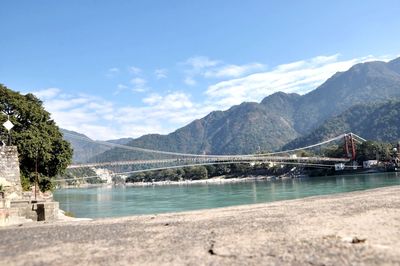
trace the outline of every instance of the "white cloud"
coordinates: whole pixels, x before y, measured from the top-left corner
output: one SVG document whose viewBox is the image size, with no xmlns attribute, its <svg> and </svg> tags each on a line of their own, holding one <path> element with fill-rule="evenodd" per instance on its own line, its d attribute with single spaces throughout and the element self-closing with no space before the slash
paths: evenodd
<svg viewBox="0 0 400 266">
<path fill-rule="evenodd" d="M 191 86 L 193 86 L 197 84 L 196 80 L 195 80 L 191 77 L 189 76 L 185 78 L 184 81 L 185 84 Z"/>
<path fill-rule="evenodd" d="M 61 90 L 57 88 L 49 88 L 44 90 L 36 91 L 32 92 L 35 96 L 43 100 L 54 98 L 56 96 L 60 94 Z"/>
<path fill-rule="evenodd" d="M 178 109 L 189 108 L 193 107 L 193 104 L 190 99 L 190 95 L 186 94 L 182 92 L 175 92 L 167 95 L 163 97 L 163 98 L 159 103 L 159 108 L 164 109 Z"/>
<path fill-rule="evenodd" d="M 147 92 L 148 90 L 148 88 L 144 87 L 136 87 L 132 89 L 133 92 L 140 93 Z"/>
<path fill-rule="evenodd" d="M 111 68 L 107 71 L 114 73 L 118 73 L 119 71 L 119 69 L 115 67 L 113 68 Z"/>
<path fill-rule="evenodd" d="M 165 69 L 156 69 L 154 72 L 154 73 L 156 77 L 156 79 L 160 80 L 161 79 L 167 78 L 168 71 Z"/>
<path fill-rule="evenodd" d="M 200 104 L 195 105 L 191 100 L 190 95 L 182 92 L 176 91 L 171 92 L 164 95 L 156 94 L 151 94 L 143 99 L 144 106 L 119 106 L 107 100 L 94 96 L 82 94 L 63 94 L 61 89 L 56 90 L 44 89 L 45 90 L 36 91 L 36 95 L 41 95 L 46 109 L 50 112 L 52 117 L 60 127 L 79 132 L 85 134 L 91 138 L 104 140 L 125 137 L 138 137 L 144 134 L 155 133 L 160 133 L 165 134 L 170 132 L 181 126 L 190 122 L 195 119 L 205 115 L 212 110 L 211 107 L 205 107 Z M 59 93 L 48 93 L 51 91 Z"/>
<path fill-rule="evenodd" d="M 134 66 L 130 66 L 128 69 L 129 73 L 131 73 L 133 75 L 138 75 L 142 73 L 142 69 Z"/>
<path fill-rule="evenodd" d="M 145 103 L 150 105 L 154 105 L 160 101 L 162 100 L 162 96 L 156 93 L 153 93 L 151 94 L 142 100 Z"/>
<path fill-rule="evenodd" d="M 158 95 L 160 94 L 154 93 L 150 94 L 149 96 L 143 99 L 143 102 L 152 106 L 156 106 L 158 110 L 159 109 L 175 109 L 190 108 L 194 105 L 193 104 L 190 99 L 190 95 L 186 94 L 182 92 L 174 92 L 164 96 Z"/>
<path fill-rule="evenodd" d="M 239 77 L 252 72 L 261 70 L 265 68 L 266 67 L 262 64 L 258 63 L 250 63 L 252 64 L 238 65 L 226 65 L 216 68 L 211 69 L 204 72 L 204 76 L 207 78 L 216 78 L 235 77 Z"/>
<path fill-rule="evenodd" d="M 288 93 L 297 93 L 304 94 L 314 89 L 325 81 L 335 73 L 339 71 L 343 71 L 347 70 L 354 64 L 368 61 L 386 59 L 370 56 L 346 60 L 338 61 L 339 55 L 319 56 L 307 60 L 303 60 L 277 66 L 271 70 L 259 73 L 252 74 L 241 78 L 226 80 L 209 86 L 205 94 L 221 106 L 229 107 L 230 105 L 238 104 L 244 101 L 259 101 L 263 98 L 275 92 L 280 91 Z"/>
<path fill-rule="evenodd" d="M 61 89 L 52 88 L 37 91 L 33 93 L 44 101 L 45 108 L 51 113 L 53 118 L 61 127 L 83 133 L 94 139 L 110 139 L 124 137 L 138 137 L 144 134 L 155 133 L 166 134 L 194 120 L 202 117 L 214 110 L 219 110 L 228 108 L 243 101 L 259 101 L 263 98 L 277 91 L 305 93 L 315 88 L 336 72 L 346 70 L 354 64 L 379 59 L 390 59 L 370 56 L 346 60 L 340 60 L 338 55 L 320 56 L 309 59 L 279 65 L 269 70 L 231 79 L 227 78 L 223 81 L 210 85 L 207 89 L 204 100 L 200 100 L 183 91 L 175 91 L 154 93 L 148 94 L 142 98 L 142 103 L 138 105 L 127 105 L 121 106 L 115 103 L 93 95 L 77 94 L 72 95 L 64 93 Z M 218 60 L 195 60 L 194 66 L 202 67 L 202 72 L 212 70 L 222 70 L 229 67 Z M 132 87 L 147 90 L 147 81 L 141 77 L 136 77 L 131 80 L 129 85 L 119 84 L 117 88 L 124 90 Z M 223 77 L 238 75 L 243 70 L 236 70 Z"/>
<path fill-rule="evenodd" d="M 132 90 L 135 92 L 141 93 L 144 92 L 148 91 L 150 89 L 147 86 L 147 82 L 146 80 L 142 78 L 137 77 L 130 80 L 131 84 L 134 86 Z"/>
<path fill-rule="evenodd" d="M 131 78 L 131 83 L 136 86 L 143 86 L 148 82 L 144 79 L 140 78 L 133 78 L 132 80 Z"/>
<path fill-rule="evenodd" d="M 192 69 L 197 70 L 215 66 L 221 63 L 220 61 L 216 60 L 211 60 L 210 58 L 203 56 L 195 56 L 190 58 L 185 61 L 185 64 L 191 67 Z"/>
<path fill-rule="evenodd" d="M 129 87 L 123 84 L 119 84 L 118 83 L 117 88 L 114 92 L 113 95 L 117 95 L 123 91 L 128 89 Z"/>
<path fill-rule="evenodd" d="M 197 84 L 196 79 L 194 79 L 198 77 L 210 79 L 211 78 L 221 79 L 226 78 L 235 78 L 258 71 L 265 69 L 265 65 L 258 63 L 252 63 L 240 65 L 231 64 L 227 64 L 222 61 L 218 60 L 214 60 L 204 56 L 197 56 L 189 58 L 182 64 L 187 68 L 183 71 L 185 72 L 184 84 L 191 86 Z"/>
<path fill-rule="evenodd" d="M 112 78 L 119 74 L 120 70 L 118 69 L 120 68 L 115 67 L 108 69 L 108 70 L 106 74 L 106 77 L 111 78 Z"/>
<path fill-rule="evenodd" d="M 197 84 L 197 83 L 194 77 L 198 75 L 204 76 L 204 71 L 205 71 L 210 68 L 218 65 L 222 63 L 221 62 L 217 60 L 213 60 L 205 56 L 196 56 L 188 58 L 185 62 L 181 64 L 185 67 L 184 71 L 186 75 L 183 81 L 186 85 L 191 86 L 193 86 Z"/>
</svg>

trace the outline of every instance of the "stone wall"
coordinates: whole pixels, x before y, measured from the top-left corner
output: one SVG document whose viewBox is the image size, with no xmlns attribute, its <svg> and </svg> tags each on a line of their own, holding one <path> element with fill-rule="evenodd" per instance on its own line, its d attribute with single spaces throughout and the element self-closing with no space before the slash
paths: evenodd
<svg viewBox="0 0 400 266">
<path fill-rule="evenodd" d="M 20 172 L 17 147 L 13 146 L 0 146 L 0 184 L 2 185 L 4 192 L 4 199 L 0 198 L 0 226 L 23 223 L 29 221 L 54 221 L 58 219 L 59 203 L 52 201 L 52 196 L 48 199 L 43 197 L 43 193 L 38 193 L 39 195 L 37 201 L 32 192 L 22 192 L 20 177 Z M 23 197 L 23 193 L 28 195 Z"/>
<path fill-rule="evenodd" d="M 33 221 L 55 221 L 58 219 L 59 203 L 54 201 L 46 202 L 47 201 L 30 202 L 22 200 L 20 201 L 15 201 L 11 202 L 11 207 L 9 211 L 14 212 L 15 216 L 23 217 L 29 219 Z"/>
<path fill-rule="evenodd" d="M 13 199 L 22 197 L 22 190 L 20 178 L 20 171 L 19 164 L 17 146 L 0 146 L 0 183 L 5 191 L 5 197 Z"/>
</svg>

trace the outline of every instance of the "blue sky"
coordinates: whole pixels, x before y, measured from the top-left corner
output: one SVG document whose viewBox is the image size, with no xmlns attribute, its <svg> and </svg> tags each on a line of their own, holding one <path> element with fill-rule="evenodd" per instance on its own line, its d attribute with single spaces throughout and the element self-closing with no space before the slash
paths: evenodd
<svg viewBox="0 0 400 266">
<path fill-rule="evenodd" d="M 370 60 L 390 60 L 400 54 L 400 2 L 384 0 L 376 1 L 240 1 L 236 0 L 198 1 L 155 0 L 137 1 L 73 1 L 11 1 L 3 0 L 0 9 L 0 82 L 10 88 L 24 93 L 33 92 L 43 100 L 46 108 L 61 127 L 82 132 L 95 139 L 108 139 L 122 137 L 136 137 L 149 133 L 168 133 L 214 110 L 223 110 L 243 101 L 259 101 L 276 91 L 295 92 L 303 94 L 315 88 L 335 72 L 347 70 L 353 64 Z"/>
</svg>

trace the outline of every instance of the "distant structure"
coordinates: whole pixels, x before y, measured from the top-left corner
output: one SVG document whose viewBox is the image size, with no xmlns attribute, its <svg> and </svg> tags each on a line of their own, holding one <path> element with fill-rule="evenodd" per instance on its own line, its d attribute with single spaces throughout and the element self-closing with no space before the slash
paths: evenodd
<svg viewBox="0 0 400 266">
<path fill-rule="evenodd" d="M 101 168 L 91 168 L 96 174 L 100 179 L 103 182 L 107 184 L 112 184 L 112 172 L 110 170 Z"/>
</svg>

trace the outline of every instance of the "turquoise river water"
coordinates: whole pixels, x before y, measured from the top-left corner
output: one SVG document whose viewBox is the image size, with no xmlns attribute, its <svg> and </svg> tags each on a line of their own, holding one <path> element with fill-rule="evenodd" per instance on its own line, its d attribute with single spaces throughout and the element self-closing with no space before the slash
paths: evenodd
<svg viewBox="0 0 400 266">
<path fill-rule="evenodd" d="M 387 186 L 400 185 L 400 173 L 383 173 L 381 174 L 351 175 L 347 176 L 311 177 L 297 179 L 266 181 L 268 180 L 218 184 L 199 184 L 132 187 L 105 187 L 66 189 L 55 190 L 54 198 L 60 203 L 60 208 L 74 213 L 76 217 L 98 218 L 160 213 L 204 209 L 247 204 L 260 203 L 322 195 L 368 189 Z"/>
</svg>

